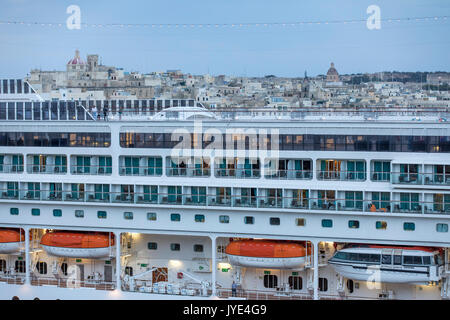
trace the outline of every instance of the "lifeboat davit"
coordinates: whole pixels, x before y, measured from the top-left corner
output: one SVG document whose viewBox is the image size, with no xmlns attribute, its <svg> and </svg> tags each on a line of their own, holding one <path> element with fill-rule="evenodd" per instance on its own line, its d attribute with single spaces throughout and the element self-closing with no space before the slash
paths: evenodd
<svg viewBox="0 0 450 320">
<path fill-rule="evenodd" d="M 227 254 L 230 264 L 243 267 L 260 268 L 293 269 L 304 267 L 307 255 L 311 253 L 310 247 L 306 251 L 304 244 L 297 242 L 269 240 L 239 240 L 237 241 L 232 241 L 226 248 L 225 253 Z"/>
<path fill-rule="evenodd" d="M 53 231 L 55 232 L 50 232 L 43 235 L 40 243 L 44 250 L 50 255 L 60 257 L 83 258 L 105 258 L 109 257 L 115 243 L 114 234 L 110 233 L 103 233 L 59 231 Z"/>
<path fill-rule="evenodd" d="M 393 283 L 425 284 L 439 281 L 441 278 L 439 269 L 441 268 L 443 259 L 441 251 L 433 248 L 423 247 L 394 246 L 386 245 L 372 245 L 350 244 L 342 249 L 338 250 L 328 262 L 335 270 L 339 274 L 346 278 L 361 281 Z"/>
<path fill-rule="evenodd" d="M 0 254 L 9 254 L 19 252 L 23 248 L 25 239 L 25 234 L 24 230 L 20 229 L 0 229 Z"/>
</svg>

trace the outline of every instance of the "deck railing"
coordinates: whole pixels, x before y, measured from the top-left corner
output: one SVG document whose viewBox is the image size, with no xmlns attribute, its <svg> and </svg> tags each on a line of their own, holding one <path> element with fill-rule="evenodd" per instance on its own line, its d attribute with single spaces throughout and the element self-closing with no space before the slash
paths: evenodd
<svg viewBox="0 0 450 320">
<path fill-rule="evenodd" d="M 161 192 L 106 192 L 89 190 L 81 191 L 67 191 L 42 189 L 38 190 L 16 189 L 0 189 L 0 200 L 23 200 L 56 201 L 138 204 L 175 205 L 210 206 L 233 207 L 266 208 L 274 208 L 304 210 L 350 211 L 367 212 L 402 213 L 427 214 L 450 214 L 450 203 L 443 200 L 438 202 L 436 201 L 367 199 L 330 197 L 314 197 L 288 196 L 276 194 L 274 189 L 273 194 L 257 195 L 232 195 L 227 193 L 221 194 L 211 194 L 214 190 L 204 187 L 203 191 L 200 190 L 196 193 L 179 192 L 181 193 Z"/>
</svg>

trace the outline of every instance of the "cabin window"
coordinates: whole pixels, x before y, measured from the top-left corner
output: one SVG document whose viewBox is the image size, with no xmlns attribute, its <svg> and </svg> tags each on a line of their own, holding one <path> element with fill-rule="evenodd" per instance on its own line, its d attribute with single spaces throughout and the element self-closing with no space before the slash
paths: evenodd
<svg viewBox="0 0 450 320">
<path fill-rule="evenodd" d="M 387 228 L 387 222 L 385 221 L 376 221 L 376 229 L 381 230 L 386 230 Z"/>
<path fill-rule="evenodd" d="M 133 212 L 124 212 L 124 219 L 128 220 L 132 220 L 133 218 Z"/>
<path fill-rule="evenodd" d="M 277 287 L 278 284 L 277 277 L 276 275 L 265 274 L 267 275 L 264 275 L 264 287 L 267 288 L 273 288 Z"/>
<path fill-rule="evenodd" d="M 53 216 L 58 217 L 62 217 L 62 210 L 60 209 L 54 209 L 53 212 Z"/>
<path fill-rule="evenodd" d="M 355 229 L 359 228 L 359 221 L 355 220 L 349 220 L 348 223 L 349 228 L 353 228 Z"/>
<path fill-rule="evenodd" d="M 296 226 L 305 226 L 306 222 L 306 219 L 302 218 L 296 218 Z"/>
<path fill-rule="evenodd" d="M 401 265 L 402 263 L 402 256 L 400 255 L 394 255 L 394 265 Z"/>
<path fill-rule="evenodd" d="M 148 242 L 148 245 L 147 246 L 149 250 L 157 250 L 157 243 L 155 242 Z"/>
<path fill-rule="evenodd" d="M 182 219 L 181 218 L 180 214 L 174 213 L 172 213 L 171 216 L 171 221 L 175 221 L 178 222 Z"/>
<path fill-rule="evenodd" d="M 333 221 L 330 219 L 322 219 L 322 227 L 327 228 L 332 228 L 333 224 Z"/>
<path fill-rule="evenodd" d="M 358 258 L 357 260 L 364 262 L 370 262 L 379 263 L 380 261 L 380 255 L 378 254 L 368 254 L 360 253 L 356 255 L 358 256 Z"/>
<path fill-rule="evenodd" d="M 63 274 L 63 275 L 67 276 L 68 274 L 67 269 L 68 271 L 68 264 L 66 263 L 62 263 L 60 267 L 61 271 Z"/>
<path fill-rule="evenodd" d="M 353 280 L 349 279 L 348 279 L 346 283 L 348 291 L 350 292 L 348 293 L 353 293 L 354 289 L 354 284 Z"/>
<path fill-rule="evenodd" d="M 105 211 L 98 211 L 97 214 L 98 218 L 101 219 L 106 219 L 107 215 L 107 212 Z"/>
<path fill-rule="evenodd" d="M 436 226 L 436 231 L 439 232 L 448 232 L 448 224 L 440 223 L 439 222 Z"/>
<path fill-rule="evenodd" d="M 429 256 L 424 256 L 422 257 L 423 261 L 423 264 L 426 265 L 431 265 L 431 257 Z"/>
<path fill-rule="evenodd" d="M 220 215 L 219 218 L 219 222 L 222 223 L 229 223 L 230 219 L 228 215 Z"/>
<path fill-rule="evenodd" d="M 20 273 L 25 273 L 26 269 L 26 264 L 24 260 L 16 260 L 15 263 L 15 272 Z"/>
<path fill-rule="evenodd" d="M 199 244 L 195 244 L 193 247 L 194 252 L 203 252 L 204 250 L 204 249 L 203 245 Z"/>
<path fill-rule="evenodd" d="M 147 219 L 151 221 L 156 221 L 157 219 L 157 214 L 154 212 L 148 212 L 147 215 Z"/>
<path fill-rule="evenodd" d="M 39 273 L 42 274 L 47 274 L 47 263 L 45 262 L 37 262 L 36 267 Z"/>
<path fill-rule="evenodd" d="M 200 214 L 196 214 L 198 215 L 195 215 L 195 222 L 205 222 L 205 216 Z"/>
<path fill-rule="evenodd" d="M 405 222 L 403 226 L 403 229 L 406 231 L 414 231 L 415 229 L 415 224 L 411 222 Z"/>
<path fill-rule="evenodd" d="M 17 208 L 10 208 L 10 214 L 13 215 L 18 215 L 19 213 L 19 209 Z"/>
<path fill-rule="evenodd" d="M 0 272 L 3 272 L 7 271 L 6 268 L 6 260 L 2 259 L 0 259 Z"/>
<path fill-rule="evenodd" d="M 294 290 L 302 290 L 302 277 L 298 276 L 289 276 L 288 281 L 290 288 Z"/>
<path fill-rule="evenodd" d="M 270 217 L 270 225 L 280 225 L 280 218 L 276 217 Z"/>
<path fill-rule="evenodd" d="M 178 243 L 171 243 L 170 246 L 171 251 L 180 251 L 180 244 Z"/>
<path fill-rule="evenodd" d="M 32 216 L 39 216 L 40 214 L 40 209 L 36 208 L 32 208 L 31 212 Z"/>
<path fill-rule="evenodd" d="M 408 265 L 421 265 L 422 263 L 422 257 L 420 256 L 403 256 L 403 264 Z"/>
<path fill-rule="evenodd" d="M 129 266 L 128 266 L 126 267 L 125 268 L 125 274 L 131 276 L 133 276 L 133 268 Z"/>
<path fill-rule="evenodd" d="M 381 263 L 384 264 L 391 264 L 392 262 L 392 256 L 390 255 L 384 255 L 384 253 L 381 257 Z"/>
<path fill-rule="evenodd" d="M 327 278 L 319 278 L 319 291 L 320 291 L 324 292 L 328 290 L 328 282 Z"/>
<path fill-rule="evenodd" d="M 254 224 L 254 217 L 252 216 L 245 216 L 244 219 L 244 223 L 247 224 Z"/>
<path fill-rule="evenodd" d="M 79 218 L 83 218 L 84 216 L 84 210 L 75 210 L 75 217 Z"/>
</svg>

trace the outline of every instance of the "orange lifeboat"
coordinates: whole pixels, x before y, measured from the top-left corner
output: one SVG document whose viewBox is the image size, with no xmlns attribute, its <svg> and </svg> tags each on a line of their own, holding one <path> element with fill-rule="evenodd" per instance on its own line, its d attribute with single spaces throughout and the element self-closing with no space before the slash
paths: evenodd
<svg viewBox="0 0 450 320">
<path fill-rule="evenodd" d="M 9 254 L 17 252 L 23 247 L 25 239 L 25 234 L 24 230 L 16 228 L 6 228 L 4 229 L 0 229 L 0 253 L 5 254 Z"/>
<path fill-rule="evenodd" d="M 236 241 L 233 241 L 227 246 L 225 251 L 231 264 L 237 266 L 259 268 L 270 268 L 285 269 L 302 268 L 305 264 L 307 255 L 312 254 L 309 246 L 307 250 L 302 243 L 290 241 L 266 240 L 240 240 Z"/>
<path fill-rule="evenodd" d="M 92 232 L 53 231 L 45 234 L 42 236 L 40 244 L 48 254 L 55 256 L 63 257 L 86 258 L 101 258 L 108 257 L 115 242 L 114 234 L 110 233 Z"/>
</svg>

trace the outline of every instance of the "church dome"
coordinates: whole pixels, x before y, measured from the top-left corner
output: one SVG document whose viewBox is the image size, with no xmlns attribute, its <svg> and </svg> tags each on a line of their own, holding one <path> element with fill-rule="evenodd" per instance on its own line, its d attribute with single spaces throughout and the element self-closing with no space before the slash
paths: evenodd
<svg viewBox="0 0 450 320">
<path fill-rule="evenodd" d="M 79 51 L 77 49 L 75 52 L 75 57 L 69 60 L 67 64 L 70 65 L 85 65 L 85 62 L 81 59 L 79 55 Z"/>
<path fill-rule="evenodd" d="M 327 77 L 329 75 L 338 75 L 338 73 L 334 66 L 334 63 L 332 62 L 330 67 L 327 73 Z"/>
<path fill-rule="evenodd" d="M 337 71 L 334 66 L 334 63 L 332 62 L 330 67 L 327 73 L 326 80 L 328 82 L 339 82 L 339 75 Z"/>
</svg>

